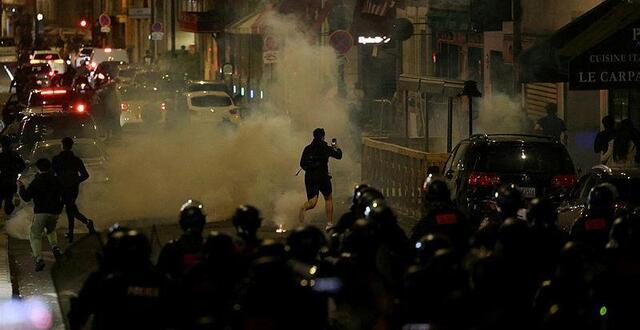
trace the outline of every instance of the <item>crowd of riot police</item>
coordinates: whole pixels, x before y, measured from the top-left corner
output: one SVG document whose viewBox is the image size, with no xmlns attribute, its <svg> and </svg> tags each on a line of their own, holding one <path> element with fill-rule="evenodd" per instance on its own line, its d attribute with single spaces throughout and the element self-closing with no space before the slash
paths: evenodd
<svg viewBox="0 0 640 330">
<path fill-rule="evenodd" d="M 232 219 L 236 236 L 217 232 L 203 233 L 206 219 L 203 204 L 190 200 L 182 207 L 179 222 L 184 234 L 163 247 L 156 265 L 152 264 L 150 241 L 136 229 L 115 227 L 110 230 L 99 270 L 91 275 L 72 305 L 68 317 L 73 329 L 81 329 L 92 318 L 93 329 L 537 329 L 637 329 L 638 296 L 640 287 L 640 212 L 615 214 L 616 189 L 606 184 L 597 186 L 590 191 L 587 209 L 575 222 L 569 233 L 557 227 L 557 212 L 548 201 L 537 199 L 526 205 L 518 189 L 506 186 L 496 192 L 497 213 L 484 219 L 469 219 L 454 206 L 445 182 L 430 175 L 423 188 L 423 217 L 407 236 L 380 191 L 366 185 L 356 186 L 350 211 L 325 232 L 310 225 L 290 231 L 285 243 L 260 238 L 261 213 L 252 206 L 239 206 Z"/>
</svg>

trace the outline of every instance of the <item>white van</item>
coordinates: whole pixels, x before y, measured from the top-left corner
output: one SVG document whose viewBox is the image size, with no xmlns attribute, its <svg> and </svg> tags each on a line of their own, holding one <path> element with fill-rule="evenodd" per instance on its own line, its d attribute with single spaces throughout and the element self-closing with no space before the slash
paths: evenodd
<svg viewBox="0 0 640 330">
<path fill-rule="evenodd" d="M 125 49 L 107 48 L 94 48 L 91 54 L 91 69 L 95 70 L 99 64 L 105 61 L 114 61 L 123 62 L 128 65 L 129 61 L 129 57 L 127 52 Z"/>
</svg>

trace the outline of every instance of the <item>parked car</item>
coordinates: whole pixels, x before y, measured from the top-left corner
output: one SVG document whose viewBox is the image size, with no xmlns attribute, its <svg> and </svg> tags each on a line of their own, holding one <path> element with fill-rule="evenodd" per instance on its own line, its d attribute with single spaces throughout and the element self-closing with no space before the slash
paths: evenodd
<svg viewBox="0 0 640 330">
<path fill-rule="evenodd" d="M 54 73 L 61 74 L 65 73 L 66 69 L 66 64 L 64 60 L 60 56 L 58 52 L 51 50 L 35 50 L 31 57 L 30 63 L 33 64 L 46 63 L 50 65 Z"/>
<path fill-rule="evenodd" d="M 241 120 L 239 107 L 235 105 L 234 99 L 225 92 L 214 92 L 202 91 L 200 92 L 192 92 L 187 94 L 187 103 L 190 121 L 193 122 L 230 123 L 237 123 Z"/>
<path fill-rule="evenodd" d="M 0 38 L 0 63 L 17 63 L 18 60 L 17 49 L 14 38 L 10 37 L 6 37 L 4 38 Z"/>
<path fill-rule="evenodd" d="M 49 85 L 50 79 L 54 74 L 49 63 L 37 63 L 35 64 L 25 64 L 18 67 L 16 71 L 15 78 L 11 84 L 11 89 L 19 95 L 22 95 L 26 98 L 31 89 L 47 87 Z"/>
<path fill-rule="evenodd" d="M 87 138 L 101 140 L 101 136 L 97 126 L 93 118 L 88 113 L 57 112 L 59 113 L 35 114 L 30 114 L 25 116 L 19 121 L 15 122 L 7 127 L 2 134 L 11 138 L 13 144 L 17 146 L 16 149 L 23 157 L 27 157 L 32 151 L 35 144 L 40 141 L 47 140 L 61 139 L 67 136 L 75 138 Z"/>
<path fill-rule="evenodd" d="M 207 81 L 205 80 L 195 81 L 192 80 L 187 82 L 186 93 L 197 92 L 207 91 L 212 92 L 224 92 L 232 96 L 233 96 L 231 91 L 228 85 L 223 81 Z"/>
<path fill-rule="evenodd" d="M 513 184 L 520 190 L 525 198 L 546 197 L 551 199 L 558 206 L 577 181 L 574 165 L 565 147 L 555 139 L 547 137 L 530 135 L 502 135 L 475 135 L 460 142 L 455 148 L 444 166 L 443 173 L 450 186 L 454 200 L 464 212 L 472 216 L 476 216 L 483 212 L 487 201 L 491 201 L 494 197 L 495 189 L 501 185 Z"/>
<path fill-rule="evenodd" d="M 636 207 L 640 206 L 640 169 L 615 169 L 602 165 L 593 167 L 590 172 L 581 177 L 577 184 L 568 195 L 566 201 L 562 203 L 558 209 L 560 227 L 568 231 L 576 218 L 578 218 L 586 208 L 588 196 L 592 188 L 602 183 L 609 183 L 616 187 L 618 194 L 618 199 L 615 206 L 618 211 L 631 211 Z"/>
<path fill-rule="evenodd" d="M 75 61 L 75 67 L 78 68 L 84 65 L 86 65 L 86 62 L 90 60 L 91 54 L 93 50 L 93 47 L 84 47 L 80 49 Z"/>
<path fill-rule="evenodd" d="M 58 88 L 47 88 L 45 89 L 37 89 L 31 91 L 24 112 L 30 114 L 73 111 L 73 112 L 84 113 L 89 111 L 89 106 L 88 102 L 82 100 L 77 97 L 72 89 Z"/>
<path fill-rule="evenodd" d="M 161 95 L 157 90 L 155 91 L 151 88 L 146 88 L 142 86 L 129 84 L 118 86 L 117 91 L 117 95 L 121 111 L 120 122 L 121 126 L 140 124 L 152 124 L 164 122 L 166 106 L 162 101 Z"/>
<path fill-rule="evenodd" d="M 101 144 L 98 140 L 89 138 L 74 138 L 73 153 L 83 161 L 90 176 L 86 183 L 104 183 L 109 181 L 109 177 L 107 173 L 107 161 L 108 157 Z M 54 139 L 50 140 L 45 140 L 36 142 L 29 156 L 26 160 L 29 166 L 25 171 L 24 176 L 28 182 L 35 176 L 35 164 L 38 159 L 43 158 L 51 159 L 55 156 L 59 154 L 62 149 L 61 139 Z"/>
<path fill-rule="evenodd" d="M 95 70 L 100 63 L 107 61 L 114 61 L 118 62 L 129 63 L 129 55 L 125 49 L 105 48 L 94 48 L 91 54 L 90 61 L 92 70 Z"/>
</svg>

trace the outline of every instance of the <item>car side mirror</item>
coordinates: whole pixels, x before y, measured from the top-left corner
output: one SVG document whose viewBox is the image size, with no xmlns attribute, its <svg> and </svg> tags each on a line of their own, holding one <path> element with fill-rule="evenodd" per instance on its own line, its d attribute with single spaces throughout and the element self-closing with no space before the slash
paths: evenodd
<svg viewBox="0 0 640 330">
<path fill-rule="evenodd" d="M 427 169 L 427 175 L 432 174 L 438 174 L 442 171 L 441 170 L 439 166 L 429 166 Z"/>
</svg>

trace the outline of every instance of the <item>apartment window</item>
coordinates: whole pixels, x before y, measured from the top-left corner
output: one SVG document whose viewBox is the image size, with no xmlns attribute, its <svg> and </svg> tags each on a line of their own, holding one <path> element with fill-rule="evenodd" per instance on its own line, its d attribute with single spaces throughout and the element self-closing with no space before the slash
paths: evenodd
<svg viewBox="0 0 640 330">
<path fill-rule="evenodd" d="M 459 79 L 460 69 L 460 47 L 457 45 L 446 43 L 440 43 L 440 50 L 437 56 L 437 60 L 436 64 L 437 72 L 438 77 L 444 78 L 455 79 Z"/>
</svg>

